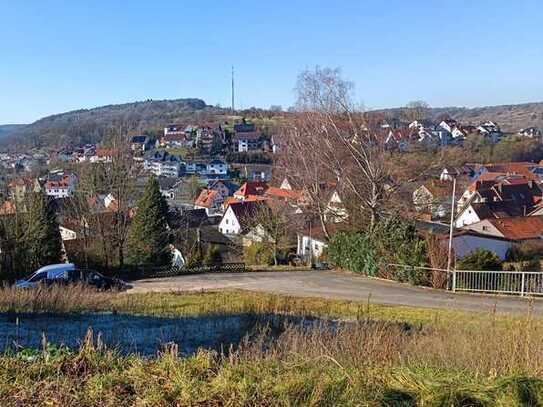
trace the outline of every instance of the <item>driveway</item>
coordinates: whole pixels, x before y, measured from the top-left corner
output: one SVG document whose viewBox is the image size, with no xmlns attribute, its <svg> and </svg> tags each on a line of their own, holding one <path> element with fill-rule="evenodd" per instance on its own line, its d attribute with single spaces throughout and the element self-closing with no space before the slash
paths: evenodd
<svg viewBox="0 0 543 407">
<path fill-rule="evenodd" d="M 345 300 L 360 301 L 384 304 L 443 309 L 452 309 L 474 311 L 495 311 L 505 313 L 526 313 L 531 306 L 535 314 L 543 314 L 543 301 L 537 300 L 532 301 L 519 297 L 491 296 L 452 292 L 416 287 L 398 283 L 369 278 L 339 271 L 296 271 L 294 272 L 260 272 L 213 274 L 204 274 L 135 281 L 129 293 L 233 289 L 239 289 L 289 295 L 303 297 L 316 297 Z"/>
</svg>

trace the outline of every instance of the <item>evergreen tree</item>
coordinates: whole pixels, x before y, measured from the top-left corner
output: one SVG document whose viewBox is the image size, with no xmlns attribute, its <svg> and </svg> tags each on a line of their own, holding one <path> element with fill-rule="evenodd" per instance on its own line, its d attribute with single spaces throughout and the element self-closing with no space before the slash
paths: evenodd
<svg viewBox="0 0 543 407">
<path fill-rule="evenodd" d="M 154 177 L 149 180 L 142 197 L 138 203 L 136 214 L 133 221 L 128 239 L 128 260 L 131 265 L 152 265 L 161 266 L 171 264 L 172 256 L 171 252 L 168 246 L 169 240 L 169 236 L 167 226 L 168 204 L 160 191 L 158 181 Z"/>
<path fill-rule="evenodd" d="M 24 238 L 28 257 L 27 261 L 33 271 L 40 267 L 51 264 L 59 263 L 62 258 L 62 242 L 59 227 L 54 209 L 49 198 L 42 192 L 33 194 L 26 219 L 26 230 Z"/>
</svg>

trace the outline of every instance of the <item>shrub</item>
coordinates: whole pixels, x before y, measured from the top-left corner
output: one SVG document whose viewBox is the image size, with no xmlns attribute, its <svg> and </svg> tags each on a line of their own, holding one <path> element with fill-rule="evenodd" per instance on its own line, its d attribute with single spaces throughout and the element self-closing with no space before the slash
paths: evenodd
<svg viewBox="0 0 543 407">
<path fill-rule="evenodd" d="M 527 241 L 513 246 L 508 252 L 506 257 L 508 261 L 516 262 L 519 261 L 531 261 L 543 257 L 543 241 Z"/>
<path fill-rule="evenodd" d="M 204 264 L 207 265 L 214 265 L 221 264 L 222 262 L 222 257 L 219 249 L 216 245 L 212 245 L 208 247 L 208 249 L 204 258 Z"/>
<path fill-rule="evenodd" d="M 457 268 L 461 270 L 497 270 L 501 269 L 502 262 L 498 256 L 494 253 L 488 250 L 484 249 L 477 249 L 471 253 L 458 262 Z"/>
<path fill-rule="evenodd" d="M 259 243 L 254 243 L 249 246 L 244 247 L 244 261 L 249 265 L 272 265 L 274 264 L 272 251 L 266 246 Z"/>
<path fill-rule="evenodd" d="M 328 247 L 328 256 L 330 261 L 337 266 L 355 272 L 371 276 L 376 275 L 378 270 L 376 250 L 373 242 L 370 236 L 366 234 L 357 232 L 340 232 L 333 236 Z"/>
<path fill-rule="evenodd" d="M 405 221 L 398 216 L 393 215 L 379 221 L 373 230 L 369 232 L 341 232 L 332 237 L 328 250 L 328 258 L 334 264 L 342 268 L 367 275 L 374 276 L 378 274 L 380 268 L 392 263 L 408 266 L 425 266 L 427 262 L 427 247 L 425 241 L 418 237 L 413 223 Z M 386 272 L 380 276 L 418 285 L 429 285 L 432 281 L 431 272 L 410 267 L 395 267 L 390 272 Z"/>
</svg>

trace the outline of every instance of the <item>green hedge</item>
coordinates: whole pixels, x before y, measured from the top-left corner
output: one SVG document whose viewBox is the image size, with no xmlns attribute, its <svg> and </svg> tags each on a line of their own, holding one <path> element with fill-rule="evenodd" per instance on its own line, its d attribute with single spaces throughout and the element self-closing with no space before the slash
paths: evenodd
<svg viewBox="0 0 543 407">
<path fill-rule="evenodd" d="M 430 272 L 418 269 L 398 267 L 386 268 L 387 264 L 399 264 L 409 266 L 424 266 L 428 265 L 427 256 L 427 247 L 425 241 L 418 236 L 413 223 L 404 220 L 397 216 L 391 216 L 380 220 L 373 230 L 362 232 L 358 231 L 342 232 L 335 234 L 330 241 L 328 252 L 330 262 L 338 267 L 366 275 L 373 276 L 379 275 L 399 281 L 420 285 L 428 285 L 432 282 Z"/>
</svg>

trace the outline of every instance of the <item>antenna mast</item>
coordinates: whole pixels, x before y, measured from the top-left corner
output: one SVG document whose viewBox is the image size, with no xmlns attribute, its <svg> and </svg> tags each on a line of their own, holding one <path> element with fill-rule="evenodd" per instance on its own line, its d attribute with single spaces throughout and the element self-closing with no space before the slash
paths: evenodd
<svg viewBox="0 0 543 407">
<path fill-rule="evenodd" d="M 235 111 L 235 102 L 234 104 L 235 99 L 234 82 L 234 68 L 232 65 L 232 69 L 231 86 L 231 107 L 232 115 Z"/>
</svg>

